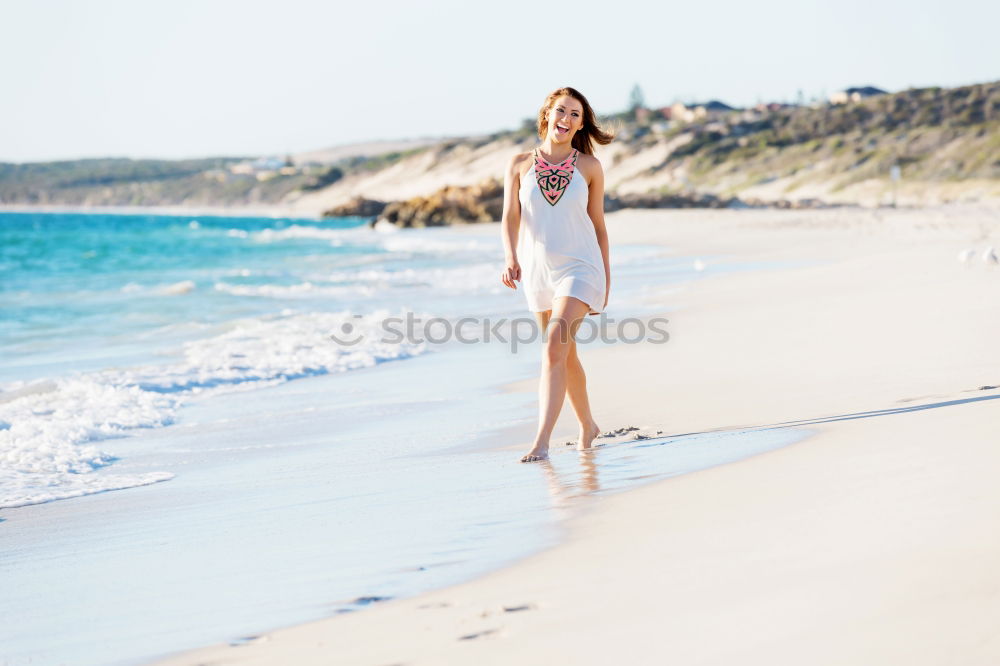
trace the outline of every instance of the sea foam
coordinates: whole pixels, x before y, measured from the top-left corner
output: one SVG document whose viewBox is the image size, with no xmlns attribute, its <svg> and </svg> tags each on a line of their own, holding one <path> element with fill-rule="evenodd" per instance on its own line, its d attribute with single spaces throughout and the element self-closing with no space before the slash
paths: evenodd
<svg viewBox="0 0 1000 666">
<path fill-rule="evenodd" d="M 99 449 L 98 442 L 127 436 L 135 429 L 167 426 L 175 421 L 178 408 L 190 398 L 229 392 L 250 390 L 303 377 L 369 367 L 384 361 L 411 357 L 426 351 L 426 343 L 384 343 L 377 334 L 387 316 L 405 316 L 382 310 L 362 316 L 347 311 L 331 313 L 290 313 L 227 322 L 224 333 L 188 342 L 172 352 L 173 362 L 83 373 L 70 377 L 10 384 L 0 393 L 0 508 L 15 507 L 164 481 L 174 476 L 162 470 L 139 474 L 118 474 L 113 471 L 115 456 Z"/>
</svg>

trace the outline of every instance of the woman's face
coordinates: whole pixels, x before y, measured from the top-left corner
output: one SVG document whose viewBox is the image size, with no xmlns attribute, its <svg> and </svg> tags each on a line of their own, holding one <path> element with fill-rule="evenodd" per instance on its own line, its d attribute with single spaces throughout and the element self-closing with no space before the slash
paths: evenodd
<svg viewBox="0 0 1000 666">
<path fill-rule="evenodd" d="M 565 95 L 556 99 L 548 113 L 548 136 L 555 143 L 570 143 L 574 135 L 583 126 L 583 106 L 577 99 Z"/>
</svg>

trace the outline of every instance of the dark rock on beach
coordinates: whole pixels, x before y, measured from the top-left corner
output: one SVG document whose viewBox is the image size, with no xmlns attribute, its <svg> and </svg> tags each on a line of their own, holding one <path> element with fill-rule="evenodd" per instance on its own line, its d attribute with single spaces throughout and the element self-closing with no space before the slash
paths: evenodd
<svg viewBox="0 0 1000 666">
<path fill-rule="evenodd" d="M 381 214 L 387 206 L 386 202 L 368 199 L 358 196 L 345 203 L 327 210 L 323 212 L 323 217 L 361 217 L 374 218 Z"/>
<path fill-rule="evenodd" d="M 390 203 L 381 214 L 379 218 L 401 227 L 424 227 L 474 223 L 492 222 L 500 219 L 503 205 L 503 183 L 496 179 L 488 179 L 476 185 L 466 186 L 447 186 L 428 196 L 419 196 L 404 201 Z"/>
<path fill-rule="evenodd" d="M 793 209 L 818 209 L 852 207 L 857 207 L 852 204 L 829 203 L 813 198 L 808 198 L 804 199 L 790 200 L 785 199 L 775 200 L 745 199 L 735 200 L 740 203 L 729 207 L 762 208 Z"/>
<path fill-rule="evenodd" d="M 721 198 L 711 194 L 703 193 L 693 194 L 676 193 L 670 194 L 648 193 L 644 194 L 634 193 L 619 195 L 605 195 L 605 212 L 611 212 L 627 208 L 643 208 L 647 209 L 668 208 L 726 208 L 731 206 L 735 200 L 731 198 Z"/>
<path fill-rule="evenodd" d="M 671 194 L 651 193 L 632 193 L 620 196 L 605 195 L 605 212 L 611 212 L 627 208 L 651 209 L 706 208 L 728 208 L 735 209 L 756 208 L 809 209 L 841 207 L 845 204 L 830 204 L 817 199 L 779 200 L 745 199 L 733 197 L 721 197 L 708 193 L 675 193 Z"/>
<path fill-rule="evenodd" d="M 384 202 L 358 196 L 345 203 L 325 211 L 323 217 L 367 217 L 371 227 L 380 219 L 401 227 L 425 227 L 492 222 L 501 219 L 503 203 L 503 183 L 497 179 L 488 179 L 476 185 L 464 186 L 447 186 L 427 196 L 418 196 L 404 201 Z M 605 199 L 605 212 L 611 212 L 627 208 L 659 209 L 664 208 L 816 208 L 830 206 L 817 200 L 777 201 L 745 200 L 721 197 L 706 193 L 694 194 L 631 193 L 619 196 L 608 194 Z"/>
</svg>

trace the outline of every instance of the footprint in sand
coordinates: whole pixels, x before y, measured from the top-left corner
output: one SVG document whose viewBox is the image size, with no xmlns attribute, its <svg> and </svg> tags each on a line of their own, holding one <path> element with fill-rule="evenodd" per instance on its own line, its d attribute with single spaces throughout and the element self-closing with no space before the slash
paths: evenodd
<svg viewBox="0 0 1000 666">
<path fill-rule="evenodd" d="M 606 438 L 618 436 L 626 434 L 630 432 L 639 430 L 639 428 L 634 426 L 628 426 L 615 430 L 609 431 L 598 436 L 602 438 Z"/>
<path fill-rule="evenodd" d="M 475 639 L 492 634 L 497 633 L 498 629 L 489 629 L 479 632 L 465 635 L 459 637 L 459 640 L 470 640 Z"/>
<path fill-rule="evenodd" d="M 627 426 L 625 427 L 599 434 L 596 438 L 611 438 L 621 436 L 631 432 L 640 430 L 640 428 L 633 426 Z M 654 435 L 636 433 L 632 438 L 634 440 L 643 440 L 652 438 Z M 572 446 L 578 443 L 575 441 L 567 441 L 563 443 L 566 446 Z M 656 430 L 655 435 L 661 435 L 663 431 L 661 430 Z"/>
<path fill-rule="evenodd" d="M 625 435 L 631 432 L 640 430 L 640 428 L 635 426 L 629 426 L 610 431 L 599 435 L 602 438 L 607 438 Z M 653 435 L 637 433 L 632 438 L 638 440 L 651 438 Z M 656 430 L 655 435 L 660 435 L 664 431 L 660 430 Z"/>
<path fill-rule="evenodd" d="M 531 604 L 526 604 L 522 605 L 509 607 L 503 607 L 504 612 L 515 612 L 527 610 L 531 610 L 535 608 L 535 606 Z"/>
<path fill-rule="evenodd" d="M 252 635 L 235 639 L 228 644 L 235 647 L 236 647 L 258 642 L 263 642 L 268 640 L 267 635 Z"/>
<path fill-rule="evenodd" d="M 363 596 L 355 599 L 352 603 L 358 605 L 366 605 L 377 602 L 390 600 L 392 597 L 384 596 Z"/>
</svg>

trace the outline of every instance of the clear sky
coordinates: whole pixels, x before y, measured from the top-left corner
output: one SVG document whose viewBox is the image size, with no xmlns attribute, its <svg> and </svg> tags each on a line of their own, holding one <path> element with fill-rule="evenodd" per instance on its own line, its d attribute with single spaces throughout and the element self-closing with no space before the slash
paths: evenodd
<svg viewBox="0 0 1000 666">
<path fill-rule="evenodd" d="M 639 83 L 649 105 L 716 98 L 738 106 L 773 100 L 795 100 L 800 89 L 807 99 L 849 86 L 871 84 L 893 91 L 930 85 L 953 86 L 1000 79 L 1000 2 L 961 0 L 734 0 L 661 2 L 627 0 L 527 2 L 247 0 L 0 0 L 1 109 L 0 161 L 29 161 L 104 156 L 161 157 L 280 154 L 369 140 L 485 133 L 516 126 L 535 114 L 547 91 L 566 84 L 582 90 L 600 115 L 625 108 L 632 85 Z"/>
</svg>

